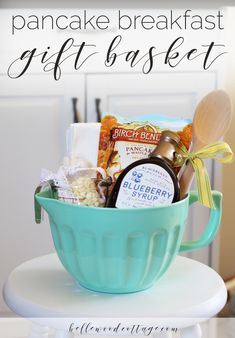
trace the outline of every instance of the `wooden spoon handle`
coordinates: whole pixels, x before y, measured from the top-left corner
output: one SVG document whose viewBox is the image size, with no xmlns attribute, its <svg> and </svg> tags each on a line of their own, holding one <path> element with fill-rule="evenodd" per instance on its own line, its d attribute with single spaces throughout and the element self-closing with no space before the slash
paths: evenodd
<svg viewBox="0 0 235 338">
<path fill-rule="evenodd" d="M 188 193 L 193 180 L 194 174 L 194 170 L 190 161 L 188 161 L 183 169 L 183 171 L 181 177 L 179 178 L 180 192 L 180 199 L 183 199 L 187 194 Z"/>
</svg>

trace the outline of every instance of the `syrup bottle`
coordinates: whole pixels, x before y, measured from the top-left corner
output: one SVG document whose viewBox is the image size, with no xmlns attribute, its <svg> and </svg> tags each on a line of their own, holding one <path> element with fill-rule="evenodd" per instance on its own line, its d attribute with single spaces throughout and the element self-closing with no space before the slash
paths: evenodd
<svg viewBox="0 0 235 338">
<path fill-rule="evenodd" d="M 180 137 L 175 133 L 166 129 L 162 134 L 157 147 L 150 153 L 148 158 L 142 159 L 135 162 L 126 167 L 119 176 L 109 198 L 107 205 L 108 207 L 125 208 L 130 208 L 153 207 L 159 205 L 164 205 L 173 203 L 179 200 L 180 196 L 180 189 L 178 179 L 173 169 L 176 165 L 179 157 L 177 151 L 180 141 Z"/>
</svg>

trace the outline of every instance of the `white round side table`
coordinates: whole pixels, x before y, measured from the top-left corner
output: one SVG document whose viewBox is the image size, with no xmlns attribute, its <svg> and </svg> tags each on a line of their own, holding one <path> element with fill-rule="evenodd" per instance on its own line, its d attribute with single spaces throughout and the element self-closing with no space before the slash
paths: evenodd
<svg viewBox="0 0 235 338">
<path fill-rule="evenodd" d="M 74 334 L 129 335 L 139 334 L 147 336 L 151 334 L 161 337 L 171 337 L 176 330 L 180 330 L 181 338 L 196 338 L 201 337 L 200 327 L 199 323 L 216 315 L 223 307 L 227 298 L 227 292 L 223 281 L 217 273 L 207 266 L 191 259 L 177 256 L 167 272 L 155 284 L 152 288 L 140 292 L 127 294 L 109 294 L 93 292 L 82 287 L 65 271 L 56 254 L 52 254 L 33 259 L 24 263 L 13 270 L 5 284 L 3 294 L 6 303 L 12 311 L 21 316 L 29 319 L 33 322 L 31 338 L 47 337 L 48 327 L 55 328 L 55 338 L 70 337 Z"/>
</svg>

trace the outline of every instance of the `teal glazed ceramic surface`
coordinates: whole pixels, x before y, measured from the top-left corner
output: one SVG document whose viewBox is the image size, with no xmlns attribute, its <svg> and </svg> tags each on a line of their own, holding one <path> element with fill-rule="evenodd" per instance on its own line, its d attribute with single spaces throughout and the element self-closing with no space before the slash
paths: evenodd
<svg viewBox="0 0 235 338">
<path fill-rule="evenodd" d="M 178 252 L 195 250 L 209 244 L 213 239 L 218 229 L 221 218 L 221 205 L 222 197 L 221 193 L 214 191 L 213 196 L 215 204 L 215 209 L 211 209 L 209 221 L 201 237 L 197 240 L 181 244 L 187 219 L 189 204 L 197 201 L 197 194 L 193 192 L 185 199 L 170 205 L 152 208 L 129 209 L 96 208 L 79 206 L 66 203 L 50 198 L 48 192 L 43 192 L 36 195 L 37 202 L 48 212 L 52 236 L 57 253 L 66 270 L 84 287 L 96 291 L 114 293 L 125 293 L 139 291 L 150 287 L 167 269 Z"/>
</svg>

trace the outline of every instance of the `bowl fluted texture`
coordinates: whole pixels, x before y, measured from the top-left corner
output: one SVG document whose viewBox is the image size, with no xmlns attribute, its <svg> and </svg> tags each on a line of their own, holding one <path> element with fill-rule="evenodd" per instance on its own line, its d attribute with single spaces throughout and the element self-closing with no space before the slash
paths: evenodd
<svg viewBox="0 0 235 338">
<path fill-rule="evenodd" d="M 81 207 L 48 198 L 40 192 L 37 196 L 38 201 L 48 213 L 50 222 L 52 236 L 57 253 L 66 270 L 84 287 L 97 291 L 115 293 L 123 293 L 139 291 L 150 287 L 167 269 L 178 252 L 182 239 L 186 221 L 188 208 L 188 199 L 164 207 L 137 209 L 113 209 Z"/>
</svg>

